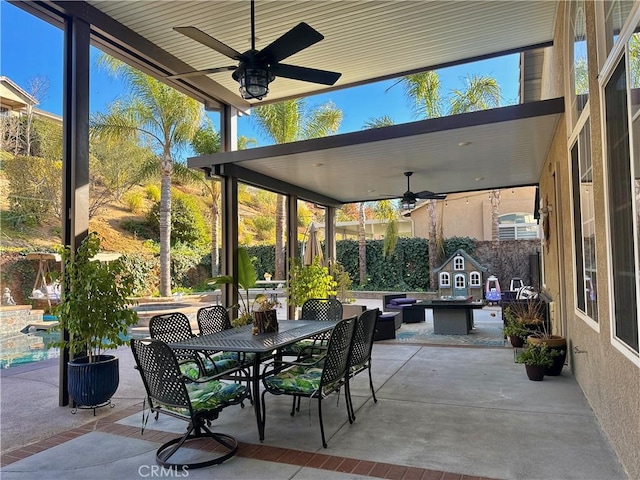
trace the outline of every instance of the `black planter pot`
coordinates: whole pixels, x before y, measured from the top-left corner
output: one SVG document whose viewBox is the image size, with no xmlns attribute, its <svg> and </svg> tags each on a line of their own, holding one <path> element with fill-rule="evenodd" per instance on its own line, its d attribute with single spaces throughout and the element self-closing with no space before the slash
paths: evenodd
<svg viewBox="0 0 640 480">
<path fill-rule="evenodd" d="M 556 376 L 560 375 L 566 359 L 567 349 L 566 338 L 559 336 L 553 336 L 553 335 L 541 338 L 534 335 L 528 337 L 528 342 L 535 344 L 540 344 L 545 343 L 550 350 L 554 350 L 559 352 L 559 354 L 553 358 L 553 364 L 545 369 L 545 375 L 552 376 Z"/>
<path fill-rule="evenodd" d="M 110 355 L 101 355 L 97 357 L 95 362 L 89 364 L 89 357 L 79 357 L 68 363 L 68 388 L 69 394 L 78 407 L 91 408 L 96 408 L 110 403 L 110 399 L 118 388 L 119 382 L 119 361 L 117 357 Z"/>
<path fill-rule="evenodd" d="M 531 365 L 525 364 L 525 367 L 528 378 L 532 381 L 542 381 L 544 377 L 545 371 L 545 367 L 541 365 Z"/>
<path fill-rule="evenodd" d="M 510 344 L 511 342 L 512 347 L 517 348 L 519 348 L 523 347 L 524 343 L 524 339 L 522 337 L 518 336 L 509 336 Z"/>
</svg>

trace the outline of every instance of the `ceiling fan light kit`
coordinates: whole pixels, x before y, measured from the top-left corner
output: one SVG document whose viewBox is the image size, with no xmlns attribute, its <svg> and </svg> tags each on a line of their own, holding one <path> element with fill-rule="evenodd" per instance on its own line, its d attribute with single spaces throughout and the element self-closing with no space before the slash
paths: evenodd
<svg viewBox="0 0 640 480">
<path fill-rule="evenodd" d="M 183 78 L 200 75 L 206 75 L 230 70 L 234 70 L 232 78 L 239 83 L 239 90 L 243 99 L 262 99 L 269 93 L 269 85 L 277 76 L 297 80 L 328 85 L 334 85 L 340 77 L 341 73 L 278 63 L 282 60 L 318 42 L 324 38 L 321 34 L 304 22 L 301 22 L 260 51 L 255 49 L 255 0 L 251 0 L 251 49 L 243 53 L 239 52 L 195 27 L 174 27 L 174 30 L 226 56 L 239 62 L 238 67 L 232 66 L 218 67 L 170 75 L 168 78 Z"/>
<path fill-rule="evenodd" d="M 411 191 L 410 186 L 410 178 L 414 172 L 408 171 L 403 173 L 407 178 L 407 191 L 402 195 L 401 200 L 401 206 L 403 210 L 411 210 L 415 208 L 418 199 L 430 199 L 441 200 L 446 198 L 446 194 L 440 194 L 432 192 L 427 190 L 415 193 Z"/>
</svg>

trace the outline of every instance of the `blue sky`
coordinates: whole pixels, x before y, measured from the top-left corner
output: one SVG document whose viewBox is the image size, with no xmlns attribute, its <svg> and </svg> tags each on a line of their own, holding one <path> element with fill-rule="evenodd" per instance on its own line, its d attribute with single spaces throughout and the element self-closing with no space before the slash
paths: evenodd
<svg viewBox="0 0 640 480">
<path fill-rule="evenodd" d="M 0 4 L 0 74 L 7 77 L 28 91 L 29 79 L 35 77 L 45 77 L 49 83 L 48 94 L 37 107 L 58 115 L 62 115 L 62 82 L 63 38 L 62 31 L 2 0 Z M 361 130 L 368 119 L 387 115 L 396 123 L 415 121 L 400 85 L 389 88 L 395 81 L 389 80 L 364 86 L 309 97 L 308 103 L 315 106 L 331 100 L 343 113 L 343 119 L 339 134 Z M 517 102 L 518 74 L 518 55 L 485 61 L 473 64 L 438 70 L 444 95 L 450 89 L 463 87 L 462 78 L 469 74 L 478 74 L 494 76 L 502 88 L 503 104 L 511 104 Z M 90 83 L 90 112 L 106 111 L 108 104 L 124 92 L 122 84 L 97 68 L 94 62 L 100 51 L 91 48 L 92 64 Z M 238 122 L 239 134 L 256 139 L 258 146 L 271 143 L 256 128 L 251 117 L 241 117 Z M 270 87 L 277 90 L 277 79 Z M 218 124 L 217 115 L 213 115 L 214 123 Z"/>
</svg>

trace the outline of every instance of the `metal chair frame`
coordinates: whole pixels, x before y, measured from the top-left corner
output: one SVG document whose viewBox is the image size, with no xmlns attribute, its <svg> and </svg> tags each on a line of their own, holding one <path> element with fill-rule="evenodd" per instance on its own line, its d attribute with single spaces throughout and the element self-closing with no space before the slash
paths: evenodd
<svg viewBox="0 0 640 480">
<path fill-rule="evenodd" d="M 243 390 L 244 394 L 232 401 L 218 405 L 215 409 L 195 410 L 188 395 L 185 378 L 181 373 L 176 356 L 171 348 L 163 341 L 150 339 L 145 340 L 131 339 L 131 346 L 137 369 L 140 373 L 146 392 L 151 412 L 160 413 L 189 422 L 188 427 L 184 435 L 169 441 L 160 446 L 156 452 L 156 460 L 159 465 L 183 469 L 194 469 L 219 464 L 234 456 L 239 445 L 236 439 L 227 434 L 210 431 L 211 422 L 218 418 L 220 411 L 227 407 L 241 402 L 246 396 L 247 390 Z M 220 446 L 211 450 L 217 454 L 208 460 L 190 463 L 174 463 L 169 460 L 181 447 L 189 442 L 201 439 L 211 439 Z M 181 409 L 188 413 L 182 413 L 170 408 Z"/>
<path fill-rule="evenodd" d="M 377 403 L 375 392 L 372 379 L 371 366 L 371 356 L 376 326 L 379 314 L 379 308 L 367 310 L 360 315 L 357 320 L 350 350 L 350 354 L 345 379 L 345 393 L 350 424 L 356 419 L 351 395 L 350 380 L 360 373 L 368 370 L 369 380 L 369 385 L 374 402 Z"/>
<path fill-rule="evenodd" d="M 345 383 L 351 345 L 356 323 L 356 316 L 339 321 L 331 332 L 325 355 L 312 363 L 302 362 L 288 362 L 276 361 L 271 364 L 272 372 L 263 372 L 263 383 L 265 387 L 261 396 L 262 408 L 262 423 L 265 424 L 266 417 L 265 396 L 267 392 L 276 395 L 288 395 L 293 396 L 293 405 L 290 415 L 294 415 L 296 401 L 302 397 L 318 399 L 319 420 L 323 447 L 327 448 L 322 415 L 322 400 L 332 393 L 339 391 Z M 294 368 L 301 365 L 310 367 L 322 365 L 322 374 L 318 389 L 310 394 L 273 389 L 266 384 L 267 373 L 277 373 L 290 367 Z"/>
</svg>

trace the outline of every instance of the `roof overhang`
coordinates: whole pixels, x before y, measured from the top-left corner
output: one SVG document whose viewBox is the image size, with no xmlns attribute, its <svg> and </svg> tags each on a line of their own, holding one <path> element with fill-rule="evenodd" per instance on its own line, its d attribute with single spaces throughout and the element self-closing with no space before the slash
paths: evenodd
<svg viewBox="0 0 640 480">
<path fill-rule="evenodd" d="M 411 191 L 430 190 L 441 194 L 533 185 L 537 184 L 559 120 L 564 110 L 564 99 L 553 99 L 422 121 L 297 142 L 189 158 L 188 167 L 203 169 L 214 174 L 230 175 L 251 184 L 284 193 L 294 184 L 298 196 L 309 201 L 336 206 L 341 204 L 399 197 L 407 188 L 403 172 L 412 170 Z"/>
</svg>

